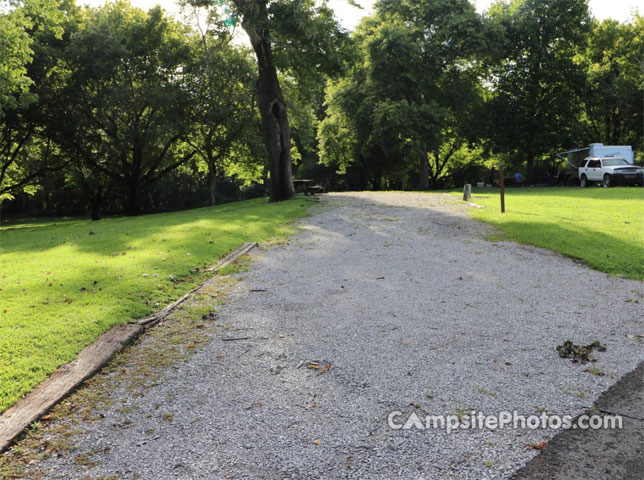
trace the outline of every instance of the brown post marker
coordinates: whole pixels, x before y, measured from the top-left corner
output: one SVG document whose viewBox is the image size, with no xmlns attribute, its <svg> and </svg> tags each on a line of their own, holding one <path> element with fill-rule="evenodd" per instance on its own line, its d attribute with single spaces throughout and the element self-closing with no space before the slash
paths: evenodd
<svg viewBox="0 0 644 480">
<path fill-rule="evenodd" d="M 504 178 L 503 163 L 502 160 L 499 164 L 499 183 L 500 189 L 501 209 L 501 213 L 505 213 L 505 208 L 504 187 Z"/>
</svg>

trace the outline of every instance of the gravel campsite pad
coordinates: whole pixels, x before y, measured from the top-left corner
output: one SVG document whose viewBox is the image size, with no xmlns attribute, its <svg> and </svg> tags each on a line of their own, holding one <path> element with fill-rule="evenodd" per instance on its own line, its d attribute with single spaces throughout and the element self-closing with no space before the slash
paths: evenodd
<svg viewBox="0 0 644 480">
<path fill-rule="evenodd" d="M 138 396 L 113 391 L 131 409 L 113 409 L 76 439 L 76 453 L 92 452 L 93 467 L 79 466 L 72 455 L 48 459 L 39 466 L 51 478 L 116 476 L 120 478 L 289 478 L 472 479 L 508 477 L 538 453 L 528 445 L 549 440 L 554 430 L 463 430 L 448 434 L 442 430 L 393 430 L 386 424 L 390 412 L 444 415 L 482 411 L 488 414 L 516 410 L 521 414 L 559 413 L 575 415 L 590 407 L 599 394 L 644 360 L 644 346 L 637 334 L 644 331 L 640 305 L 643 283 L 609 277 L 552 252 L 513 243 L 485 240 L 492 229 L 467 217 L 468 206 L 454 196 L 438 194 L 391 193 L 325 194 L 315 215 L 300 222 L 301 231 L 288 242 L 256 253 L 250 268 L 236 286 L 228 302 L 217 310 L 215 325 L 203 331 L 213 338 L 205 348 L 167 373 L 161 382 Z M 554 349 L 568 339 L 582 346 L 599 340 L 606 350 L 592 353 L 598 362 L 584 365 L 560 357 Z M 591 365 L 596 373 L 584 372 Z"/>
</svg>

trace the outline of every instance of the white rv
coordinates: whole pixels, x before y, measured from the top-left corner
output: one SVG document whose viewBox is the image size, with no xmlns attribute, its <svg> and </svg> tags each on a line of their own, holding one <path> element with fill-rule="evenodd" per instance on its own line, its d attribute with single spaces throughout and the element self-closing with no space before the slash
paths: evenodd
<svg viewBox="0 0 644 480">
<path fill-rule="evenodd" d="M 565 152 L 561 152 L 556 155 L 566 161 L 569 168 L 576 170 L 584 164 L 587 158 L 599 158 L 612 157 L 621 158 L 630 164 L 634 164 L 634 154 L 631 146 L 610 146 L 599 143 L 592 143 L 589 147 L 571 150 Z"/>
<path fill-rule="evenodd" d="M 624 159 L 628 163 L 632 165 L 634 162 L 634 155 L 631 146 L 607 146 L 600 143 L 594 143 L 590 145 L 588 157 L 596 158 L 615 157 Z"/>
</svg>

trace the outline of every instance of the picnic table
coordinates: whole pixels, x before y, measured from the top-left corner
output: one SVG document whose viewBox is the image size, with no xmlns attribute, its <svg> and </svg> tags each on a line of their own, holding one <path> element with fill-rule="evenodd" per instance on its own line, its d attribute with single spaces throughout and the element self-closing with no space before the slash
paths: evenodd
<svg viewBox="0 0 644 480">
<path fill-rule="evenodd" d="M 296 192 L 301 193 L 305 193 L 305 195 L 313 195 L 316 193 L 323 193 L 324 191 L 323 187 L 315 184 L 314 180 L 310 179 L 294 179 L 293 181 L 294 187 Z"/>
</svg>

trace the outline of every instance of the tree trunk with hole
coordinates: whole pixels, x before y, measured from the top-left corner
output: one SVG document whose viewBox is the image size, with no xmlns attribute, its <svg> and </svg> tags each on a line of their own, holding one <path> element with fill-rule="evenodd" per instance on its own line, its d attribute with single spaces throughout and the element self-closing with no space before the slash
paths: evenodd
<svg viewBox="0 0 644 480">
<path fill-rule="evenodd" d="M 276 202 L 289 199 L 295 194 L 292 178 L 292 170 L 290 150 L 291 146 L 290 130 L 286 104 L 283 98 L 272 56 L 272 50 L 269 37 L 267 5 L 265 0 L 234 0 L 243 18 L 242 25 L 249 37 L 257 58 L 259 77 L 257 81 L 257 98 L 262 120 L 264 140 L 268 156 L 270 175 L 271 189 L 270 202 Z"/>
</svg>

